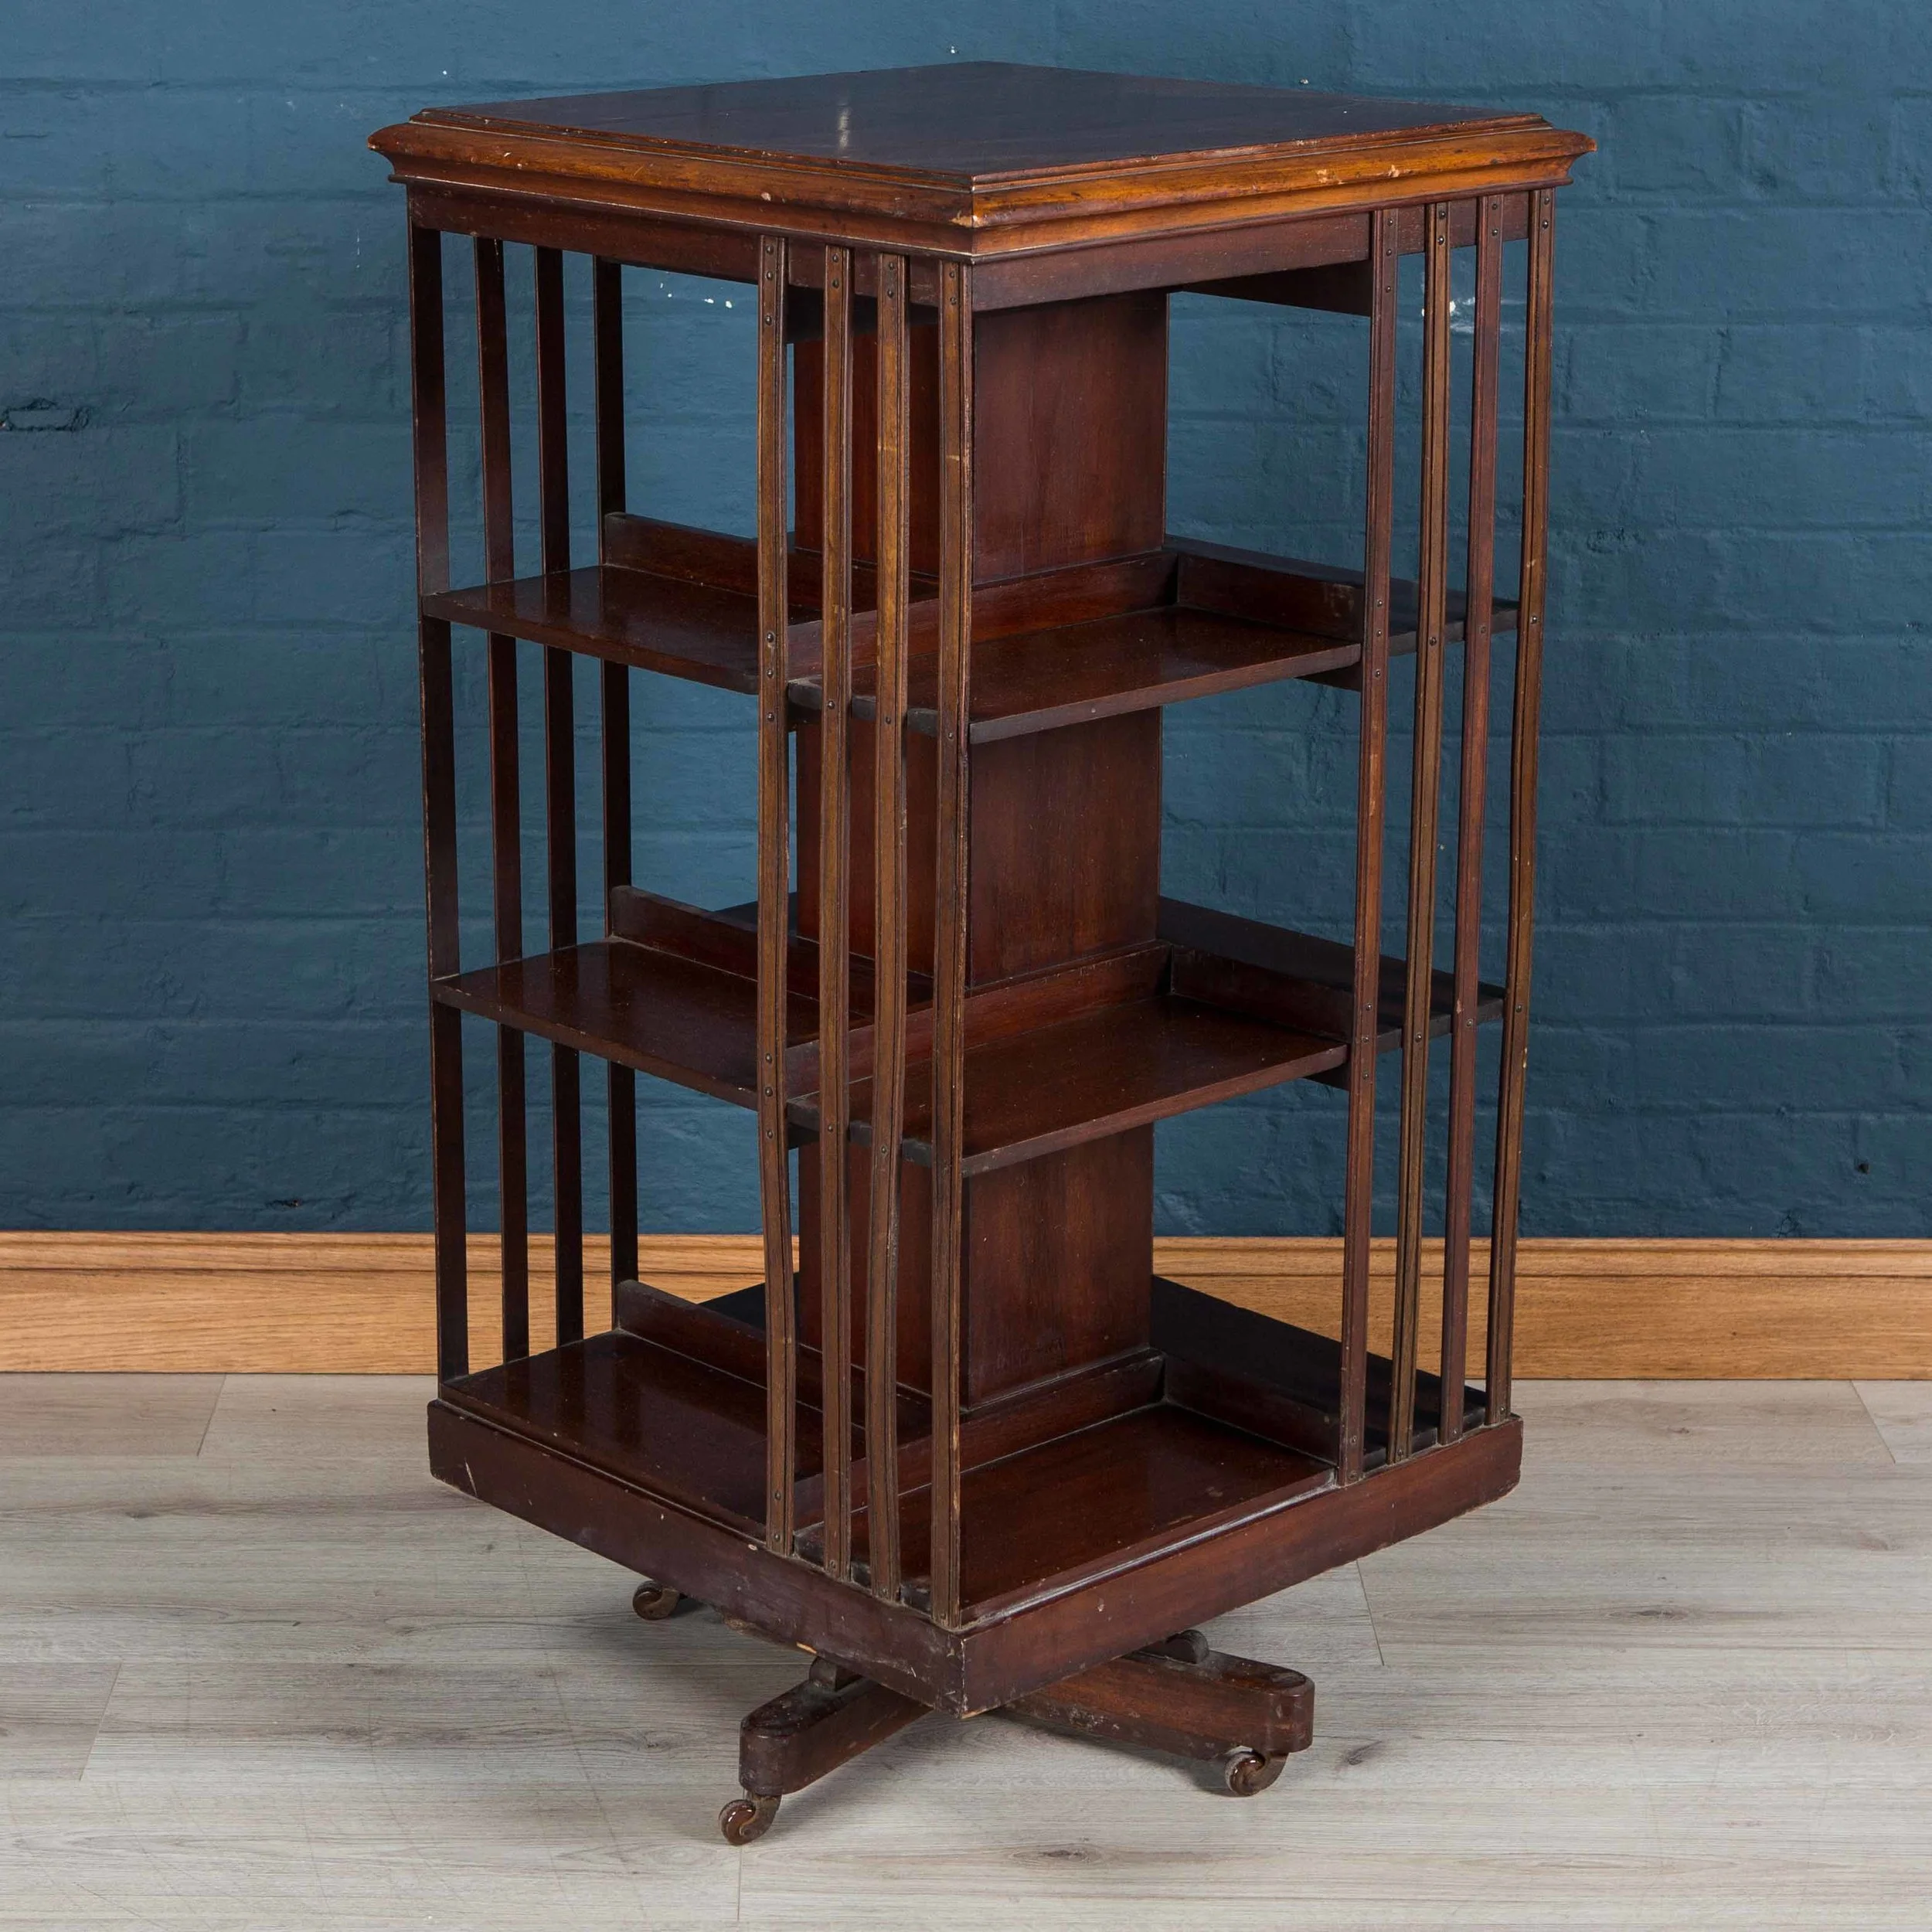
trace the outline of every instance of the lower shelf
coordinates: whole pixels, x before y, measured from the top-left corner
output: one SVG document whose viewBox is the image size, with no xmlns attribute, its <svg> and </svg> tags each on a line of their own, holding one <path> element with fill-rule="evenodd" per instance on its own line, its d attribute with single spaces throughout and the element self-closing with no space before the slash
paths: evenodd
<svg viewBox="0 0 1932 1932">
<path fill-rule="evenodd" d="M 1149 1563 L 1332 1488 L 1338 1415 L 1338 1350 L 1325 1338 L 1158 1279 L 1151 1284 L 1151 1377 L 1122 1379 L 1097 1364 L 1086 1388 L 1068 1377 L 1052 1400 L 1030 1400 L 1028 1437 L 968 1420 L 961 1487 L 962 1588 L 968 1621 L 994 1621 L 1106 1577 Z M 447 1383 L 442 1402 L 744 1536 L 762 1532 L 766 1403 L 756 1324 L 762 1291 L 749 1290 L 660 1323 L 653 1337 L 616 1330 Z M 905 1390 L 901 1398 L 902 1562 L 915 1601 L 928 1572 L 930 1495 L 923 1399 Z M 800 1556 L 818 1560 L 821 1451 L 815 1356 L 801 1376 L 797 1464 Z M 1369 1468 L 1386 1464 L 1388 1363 L 1372 1359 L 1370 1375 Z M 1440 1385 L 1420 1377 L 1414 1451 L 1434 1444 Z M 864 1495 L 863 1437 L 854 1423 L 855 1492 Z M 855 1556 L 865 1559 L 866 1516 L 862 1506 L 853 1516 Z M 1467 1427 L 1481 1427 L 1482 1398 L 1475 1391 L 1464 1407 Z M 1117 1388 L 1111 1413 L 1094 1389 Z"/>
<path fill-rule="evenodd" d="M 1331 1485 L 1328 1464 L 1162 1400 L 965 1472 L 961 1480 L 961 1589 L 968 1616 L 988 1618 L 1133 1564 L 1141 1559 L 1273 1510 Z M 916 1587 L 928 1574 L 930 1489 L 923 1488 L 902 1498 L 903 1562 Z M 855 1553 L 862 1560 L 866 1550 L 865 1512 L 854 1518 Z"/>
<path fill-rule="evenodd" d="M 1152 1547 L 1102 1556 L 951 1628 L 940 1625 L 909 1604 L 888 1603 L 801 1559 L 771 1553 L 743 1524 L 668 1496 L 662 1469 L 631 1476 L 595 1462 L 563 1431 L 544 1440 L 532 1416 L 519 1416 L 464 1379 L 428 1406 L 430 1469 L 451 1486 L 705 1603 L 779 1643 L 813 1651 L 922 1702 L 964 1716 L 995 1708 L 1077 1672 L 1350 1562 L 1493 1500 L 1513 1488 L 1520 1471 L 1521 1425 L 1511 1417 L 1343 1485 L 1325 1479 L 1269 1507 L 1265 1491 L 1203 1529 L 1198 1517 L 1164 1532 Z M 1171 1417 L 1151 1425 L 1168 1468 L 1191 1461 L 1216 1479 L 1243 1451 L 1216 1437 L 1206 1453 L 1179 1448 Z M 689 1466 L 674 1431 L 664 1442 Z"/>
<path fill-rule="evenodd" d="M 761 1531 L 765 1474 L 766 1407 L 764 1387 L 648 1341 L 614 1331 L 468 1376 L 444 1386 L 441 1397 L 512 1432 L 742 1532 Z M 816 1411 L 801 1407 L 798 1469 L 801 1479 L 816 1475 L 821 1461 Z"/>
</svg>

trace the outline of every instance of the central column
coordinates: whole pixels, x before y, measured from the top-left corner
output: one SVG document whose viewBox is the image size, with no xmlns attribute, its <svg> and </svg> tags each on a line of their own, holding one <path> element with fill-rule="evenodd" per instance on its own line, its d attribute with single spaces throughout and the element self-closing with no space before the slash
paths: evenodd
<svg viewBox="0 0 1932 1932">
<path fill-rule="evenodd" d="M 975 318 L 975 583 L 985 583 L 1158 549 L 1164 536 L 1167 298 L 1158 291 L 992 312 Z M 978 987 L 1155 937 L 1160 855 L 1161 714 L 1148 710 L 975 747 L 971 754 L 969 984 Z M 1146 1343 L 1151 1262 L 1153 1129 L 1136 1129 L 964 1182 L 961 1389 L 967 1411 L 1017 1389 Z M 930 1383 L 930 1171 L 907 1163 L 902 1179 L 897 1379 L 922 1389 Z M 914 310 L 912 569 L 937 572 L 937 330 L 932 311 Z M 908 960 L 915 971 L 930 971 L 936 776 L 933 739 L 908 736 Z M 819 357 L 808 345 L 794 352 L 796 542 L 811 549 L 820 543 L 821 393 Z M 872 953 L 872 728 L 852 723 L 851 944 L 855 954 Z M 870 559 L 876 541 L 875 374 L 871 338 L 854 344 L 854 553 Z M 820 730 L 808 719 L 798 732 L 798 924 L 816 937 Z M 801 1338 L 818 1344 L 818 1147 L 801 1151 Z M 853 1226 L 863 1227 L 869 1194 L 868 1150 L 854 1146 L 849 1160 Z M 853 1359 L 863 1362 L 865 1257 L 862 1241 L 853 1248 Z"/>
</svg>

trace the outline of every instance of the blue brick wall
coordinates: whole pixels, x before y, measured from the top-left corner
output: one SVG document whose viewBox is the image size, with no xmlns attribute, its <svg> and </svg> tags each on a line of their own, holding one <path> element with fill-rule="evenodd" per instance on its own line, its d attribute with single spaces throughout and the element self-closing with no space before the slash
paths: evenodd
<svg viewBox="0 0 1932 1932">
<path fill-rule="evenodd" d="M 1250 0 L 981 0 L 947 15 L 859 0 L 828 10 L 733 0 L 705 9 L 594 0 L 535 18 L 465 5 L 98 3 L 13 9 L 0 83 L 0 1222 L 19 1226 L 386 1227 L 423 1225 L 427 1204 L 400 202 L 363 137 L 426 102 L 978 56 L 1110 66 L 1533 107 L 1603 143 L 1562 203 L 1543 864 L 1525 1223 L 1534 1233 L 1920 1235 L 1931 1232 L 1932 727 L 1925 657 L 1932 378 L 1932 13 L 1906 0 L 1769 0 L 1749 11 L 1622 0 L 1554 9 L 1519 0 L 1263 8 Z M 1348 559 L 1356 553 L 1362 352 L 1355 325 L 1179 298 L 1174 325 L 1172 521 L 1192 532 Z M 1167 865 L 1171 887 L 1257 914 L 1345 929 L 1352 700 L 1288 687 L 1170 713 Z M 743 529 L 749 520 L 748 320 L 725 289 L 634 274 L 628 295 L 638 376 L 633 498 L 647 510 Z M 1313 1090 L 1212 1111 L 1162 1129 L 1160 1212 L 1169 1228 L 1321 1233 L 1335 1224 L 1339 1106 Z M 638 706 L 640 876 L 714 902 L 750 890 L 749 750 L 736 708 L 712 693 L 655 683 Z M 645 1213 L 653 1226 L 730 1230 L 755 1218 L 746 1117 L 656 1087 L 643 1131 Z M 482 812 L 475 766 L 464 773 L 465 816 Z"/>
</svg>

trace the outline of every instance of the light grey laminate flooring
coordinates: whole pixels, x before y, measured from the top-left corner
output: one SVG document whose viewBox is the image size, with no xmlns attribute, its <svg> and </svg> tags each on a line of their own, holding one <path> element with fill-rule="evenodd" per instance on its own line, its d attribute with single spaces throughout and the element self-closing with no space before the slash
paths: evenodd
<svg viewBox="0 0 1932 1932">
<path fill-rule="evenodd" d="M 750 1927 L 1283 1927 L 1923 1928 L 1932 1925 L 1932 1384 L 1526 1384 L 1529 1447 L 1522 1488 L 1494 1508 L 1212 1625 L 1221 1646 L 1303 1668 L 1316 1680 L 1318 1742 L 1265 1797 L 1242 1802 L 1210 1794 L 1197 1769 L 992 1721 L 930 1720 L 793 1800 L 767 1840 L 734 1852 L 713 1823 L 733 1778 L 738 1718 L 799 1675 L 797 1660 L 698 1614 L 655 1626 L 632 1618 L 624 1573 L 435 1485 L 423 1471 L 421 1383 L 369 1378 L 0 1376 L 0 1928 L 564 1929 Z"/>
</svg>

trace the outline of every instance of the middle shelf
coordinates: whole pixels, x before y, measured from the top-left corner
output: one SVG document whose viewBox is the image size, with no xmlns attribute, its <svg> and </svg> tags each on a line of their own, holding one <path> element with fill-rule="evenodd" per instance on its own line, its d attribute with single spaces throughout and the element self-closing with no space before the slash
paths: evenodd
<svg viewBox="0 0 1932 1932">
<path fill-rule="evenodd" d="M 975 585 L 969 736 L 981 744 L 1290 678 L 1357 683 L 1363 626 L 1362 577 L 1356 571 L 1168 536 L 1160 549 Z M 757 548 L 750 541 L 620 514 L 606 520 L 604 561 L 594 566 L 425 595 L 425 616 L 744 693 L 757 689 Z M 787 659 L 790 699 L 796 716 L 809 716 L 823 706 L 818 553 L 795 549 L 788 554 Z M 937 732 L 937 603 L 929 579 L 913 578 L 907 616 L 908 727 L 929 736 Z M 854 714 L 875 716 L 876 583 L 870 565 L 854 565 L 852 638 Z M 1415 649 L 1417 587 L 1391 581 L 1391 654 Z M 1452 643 L 1462 637 L 1463 598 L 1450 594 L 1445 636 Z M 1498 600 L 1492 614 L 1498 631 L 1513 627 L 1514 605 Z"/>
<path fill-rule="evenodd" d="M 1294 1079 L 1334 1076 L 1344 1065 L 1353 955 L 1347 945 L 1165 899 L 1151 942 L 968 990 L 963 1172 L 982 1173 Z M 756 939 L 740 913 L 707 914 L 632 888 L 613 895 L 613 936 L 450 976 L 433 983 L 437 1002 L 747 1107 L 757 1104 Z M 794 1130 L 808 1137 L 818 1128 L 816 948 L 794 935 L 787 975 L 787 1076 Z M 930 1164 L 930 989 L 923 977 L 909 978 L 905 1158 Z M 854 958 L 850 1022 L 851 1110 L 855 1138 L 869 1137 L 872 1067 L 869 962 Z M 1397 1045 L 1406 966 L 1386 957 L 1382 963 L 1380 1048 Z M 1432 981 L 1432 1032 L 1446 1032 L 1454 1009 L 1451 976 L 1437 972 Z M 1500 990 L 1481 988 L 1478 1019 L 1498 1016 Z"/>
</svg>

